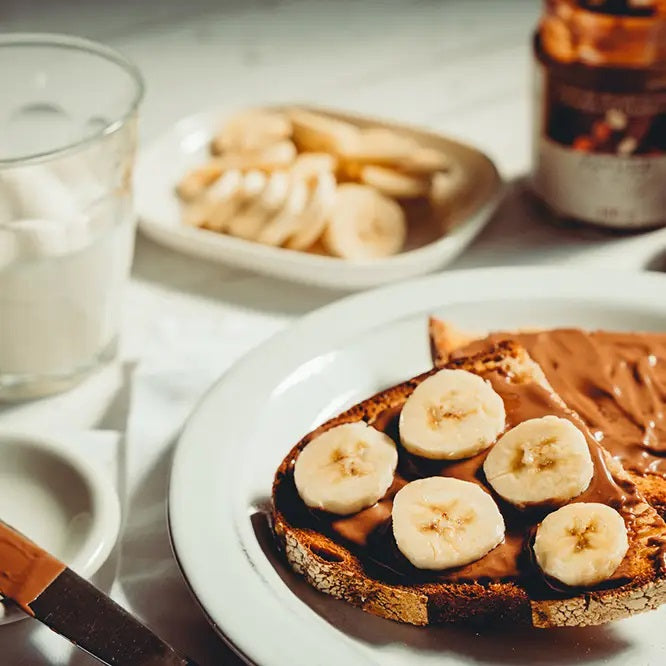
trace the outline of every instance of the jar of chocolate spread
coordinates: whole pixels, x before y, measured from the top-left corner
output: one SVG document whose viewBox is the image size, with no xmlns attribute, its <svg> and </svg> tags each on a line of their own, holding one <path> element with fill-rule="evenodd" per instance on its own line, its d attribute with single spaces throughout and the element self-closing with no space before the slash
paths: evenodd
<svg viewBox="0 0 666 666">
<path fill-rule="evenodd" d="M 546 0 L 544 14 L 534 38 L 536 74 L 534 117 L 534 158 L 532 180 L 534 190 L 554 212 L 564 217 L 612 228 L 637 229 L 666 225 L 666 0 Z"/>
</svg>

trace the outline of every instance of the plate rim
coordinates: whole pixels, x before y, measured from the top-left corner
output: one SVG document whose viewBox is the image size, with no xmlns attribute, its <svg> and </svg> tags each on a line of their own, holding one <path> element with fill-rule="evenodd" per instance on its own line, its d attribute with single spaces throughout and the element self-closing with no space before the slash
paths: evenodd
<svg viewBox="0 0 666 666">
<path fill-rule="evenodd" d="M 192 435 L 194 425 L 206 407 L 215 402 L 217 393 L 238 377 L 248 373 L 253 364 L 261 365 L 265 359 L 275 357 L 274 350 L 280 350 L 282 362 L 288 347 L 300 346 L 298 340 L 348 312 L 355 312 L 401 292 L 415 292 L 422 296 L 431 290 L 438 300 L 425 304 L 422 298 L 407 302 L 403 300 L 401 306 L 391 309 L 391 322 L 432 309 L 440 309 L 448 304 L 489 300 L 478 295 L 490 291 L 504 291 L 507 301 L 511 295 L 506 289 L 537 291 L 544 279 L 554 280 L 564 295 L 543 294 L 547 298 L 566 298 L 567 294 L 594 301 L 646 307 L 666 317 L 666 304 L 656 297 L 659 288 L 666 289 L 666 275 L 655 272 L 554 267 L 519 266 L 515 267 L 495 267 L 448 271 L 351 295 L 316 310 L 300 318 L 236 361 L 201 397 L 182 428 L 173 455 L 169 481 L 167 505 L 169 536 L 175 558 L 187 585 L 209 622 L 235 652 L 250 663 L 270 665 L 279 662 L 270 660 L 270 653 L 252 643 L 252 630 L 239 635 L 224 626 L 224 621 L 210 605 L 207 591 L 202 590 L 192 569 L 194 565 L 192 553 L 183 543 L 183 516 L 192 512 L 184 510 L 180 476 L 186 471 L 193 448 L 202 447 Z M 456 298 L 451 291 L 440 287 L 451 281 L 459 288 L 476 284 L 477 295 L 472 298 Z M 354 332 L 359 333 L 367 329 L 368 312 Z M 301 362 L 307 361 L 310 349 L 297 351 L 306 357 Z M 329 350 L 332 345 L 328 340 L 323 347 Z M 361 663 L 362 655 L 357 652 L 357 662 Z M 386 308 L 381 306 L 383 316 Z"/>
</svg>

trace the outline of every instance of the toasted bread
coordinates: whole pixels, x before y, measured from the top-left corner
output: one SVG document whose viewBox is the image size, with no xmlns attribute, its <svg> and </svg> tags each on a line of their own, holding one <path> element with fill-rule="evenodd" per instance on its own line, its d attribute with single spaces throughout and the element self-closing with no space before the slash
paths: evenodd
<svg viewBox="0 0 666 666">
<path fill-rule="evenodd" d="M 276 473 L 273 488 L 273 526 L 275 535 L 291 567 L 317 589 L 387 619 L 418 625 L 457 621 L 484 620 L 503 620 L 541 627 L 596 625 L 655 608 L 666 601 L 666 574 L 662 569 L 662 539 L 666 539 L 666 524 L 636 492 L 634 485 L 618 463 L 599 448 L 607 472 L 635 498 L 629 524 L 630 547 L 621 566 L 623 573 L 615 588 L 534 595 L 522 580 L 458 581 L 440 579 L 396 582 L 378 574 L 358 550 L 344 540 L 299 517 L 308 511 L 304 505 L 295 514 L 288 502 L 299 501 L 293 485 L 293 466 L 300 453 L 310 440 L 336 425 L 363 420 L 371 424 L 387 409 L 401 407 L 417 385 L 435 371 L 431 371 L 382 392 L 356 405 L 303 438 L 284 459 Z M 519 344 L 504 342 L 483 353 L 450 361 L 446 367 L 463 369 L 479 374 L 497 372 L 513 384 L 532 383 L 548 391 L 556 403 L 565 408 L 560 399 L 552 393 L 543 373 Z M 580 428 L 585 427 L 575 414 L 567 412 Z"/>
<path fill-rule="evenodd" d="M 462 353 L 467 346 L 476 341 L 483 340 L 487 334 L 477 334 L 459 329 L 454 325 L 447 321 L 442 320 L 435 317 L 430 317 L 428 321 L 428 333 L 432 360 L 435 367 L 443 367 L 448 361 L 452 353 L 459 351 Z"/>
<path fill-rule="evenodd" d="M 563 398 L 575 409 L 579 398 L 571 392 L 579 390 L 578 386 L 566 385 L 558 380 L 556 367 L 539 359 L 541 342 L 547 337 L 557 335 L 561 330 L 546 331 L 539 329 L 528 329 L 507 333 L 480 334 L 463 331 L 447 321 L 430 317 L 428 328 L 432 358 L 435 367 L 444 367 L 450 358 L 475 352 L 502 339 L 516 338 L 531 354 L 536 354 L 546 376 Z M 598 399 L 602 402 L 599 407 L 602 413 L 608 413 L 616 424 L 625 424 L 631 436 L 627 436 L 610 452 L 618 456 L 645 498 L 662 516 L 666 517 L 666 468 L 663 464 L 664 451 L 653 453 L 653 448 L 644 445 L 645 433 L 631 424 L 631 414 L 610 403 L 602 394 Z M 593 415 L 589 419 L 584 411 L 577 410 L 590 429 L 603 428 Z M 604 344 L 607 336 L 618 334 L 596 331 L 584 334 L 591 339 L 595 336 L 599 344 Z M 666 334 L 650 334 L 650 341 L 658 343 L 660 349 L 666 349 Z M 645 421 L 652 419 L 651 411 L 654 407 L 650 400 L 643 400 L 639 406 L 645 410 Z M 617 347 L 617 367 L 623 362 L 621 345 Z M 662 389 L 661 398 L 661 410 L 666 414 L 666 400 Z M 634 334 L 623 335 L 622 344 Z M 652 471 L 656 464 L 662 468 L 657 471 Z M 570 363 L 578 363 L 577 359 L 569 359 Z M 612 395 L 612 391 L 606 391 L 606 396 Z M 627 456 L 623 455 L 626 447 Z M 645 454 L 637 456 L 636 452 Z M 643 336 L 648 334 L 635 334 Z M 662 357 L 661 362 L 666 363 Z"/>
</svg>

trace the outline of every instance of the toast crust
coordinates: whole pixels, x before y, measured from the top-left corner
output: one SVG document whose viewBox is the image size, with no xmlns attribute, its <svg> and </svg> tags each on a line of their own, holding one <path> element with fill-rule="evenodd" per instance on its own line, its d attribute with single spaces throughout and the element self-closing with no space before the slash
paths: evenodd
<svg viewBox="0 0 666 666">
<path fill-rule="evenodd" d="M 474 341 L 482 339 L 485 335 L 476 334 L 471 332 L 464 331 L 445 321 L 431 316 L 428 321 L 428 330 L 430 345 L 431 355 L 434 367 L 441 367 L 448 361 L 450 356 L 454 351 L 462 349 L 466 347 Z"/>
<path fill-rule="evenodd" d="M 287 481 L 290 469 L 299 453 L 311 439 L 333 426 L 363 419 L 371 422 L 385 409 L 402 404 L 420 382 L 431 375 L 431 371 L 380 393 L 356 405 L 303 438 L 287 455 L 278 469 L 273 486 L 273 530 L 291 568 L 318 590 L 387 619 L 418 625 L 471 620 L 508 621 L 543 628 L 562 626 L 582 626 L 600 624 L 655 608 L 666 601 L 666 582 L 658 556 L 660 546 L 655 539 L 666 538 L 666 525 L 646 502 L 639 505 L 632 532 L 630 548 L 626 558 L 630 575 L 629 582 L 613 588 L 587 591 L 572 597 L 542 600 L 532 599 L 524 587 L 514 582 L 431 582 L 405 585 L 388 583 L 369 574 L 360 559 L 348 548 L 315 529 L 302 528 L 290 523 L 280 505 L 280 486 Z M 547 384 L 542 372 L 518 344 L 506 342 L 485 353 L 451 362 L 447 366 L 479 372 L 498 368 L 524 380 Z M 617 462 L 606 459 L 615 477 L 627 481 L 627 476 Z"/>
</svg>

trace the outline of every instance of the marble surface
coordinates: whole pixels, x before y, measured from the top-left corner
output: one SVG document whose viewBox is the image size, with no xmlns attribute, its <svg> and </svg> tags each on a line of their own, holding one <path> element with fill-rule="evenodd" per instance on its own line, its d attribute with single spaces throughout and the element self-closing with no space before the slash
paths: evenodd
<svg viewBox="0 0 666 666">
<path fill-rule="evenodd" d="M 145 75 L 148 91 L 142 111 L 141 138 L 145 144 L 182 116 L 210 107 L 230 109 L 249 104 L 302 101 L 389 117 L 435 129 L 471 143 L 489 153 L 511 185 L 508 195 L 485 231 L 451 269 L 506 264 L 556 264 L 662 269 L 665 232 L 628 236 L 557 225 L 527 196 L 522 178 L 529 168 L 531 58 L 528 38 L 537 18 L 540 4 L 532 0 L 507 0 L 501 3 L 472 0 L 339 1 L 277 0 L 222 2 L 210 0 L 132 2 L 3 0 L 0 7 L 1 30 L 70 32 L 105 41 L 134 59 Z M 164 512 L 171 448 L 183 420 L 208 385 L 244 353 L 303 314 L 345 295 L 269 279 L 178 255 L 139 236 L 131 280 L 126 297 L 121 360 L 69 393 L 52 399 L 0 409 L 0 424 L 39 424 L 44 427 L 112 429 L 126 433 L 124 492 L 127 518 L 113 594 L 165 638 L 204 665 L 238 662 L 213 633 L 183 584 L 169 548 Z M 0 627 L 0 655 L 12 648 L 14 665 L 93 664 L 83 655 L 65 656 L 63 650 L 35 649 L 26 623 L 17 629 Z M 27 645 L 22 655 L 15 654 L 17 640 Z"/>
</svg>

